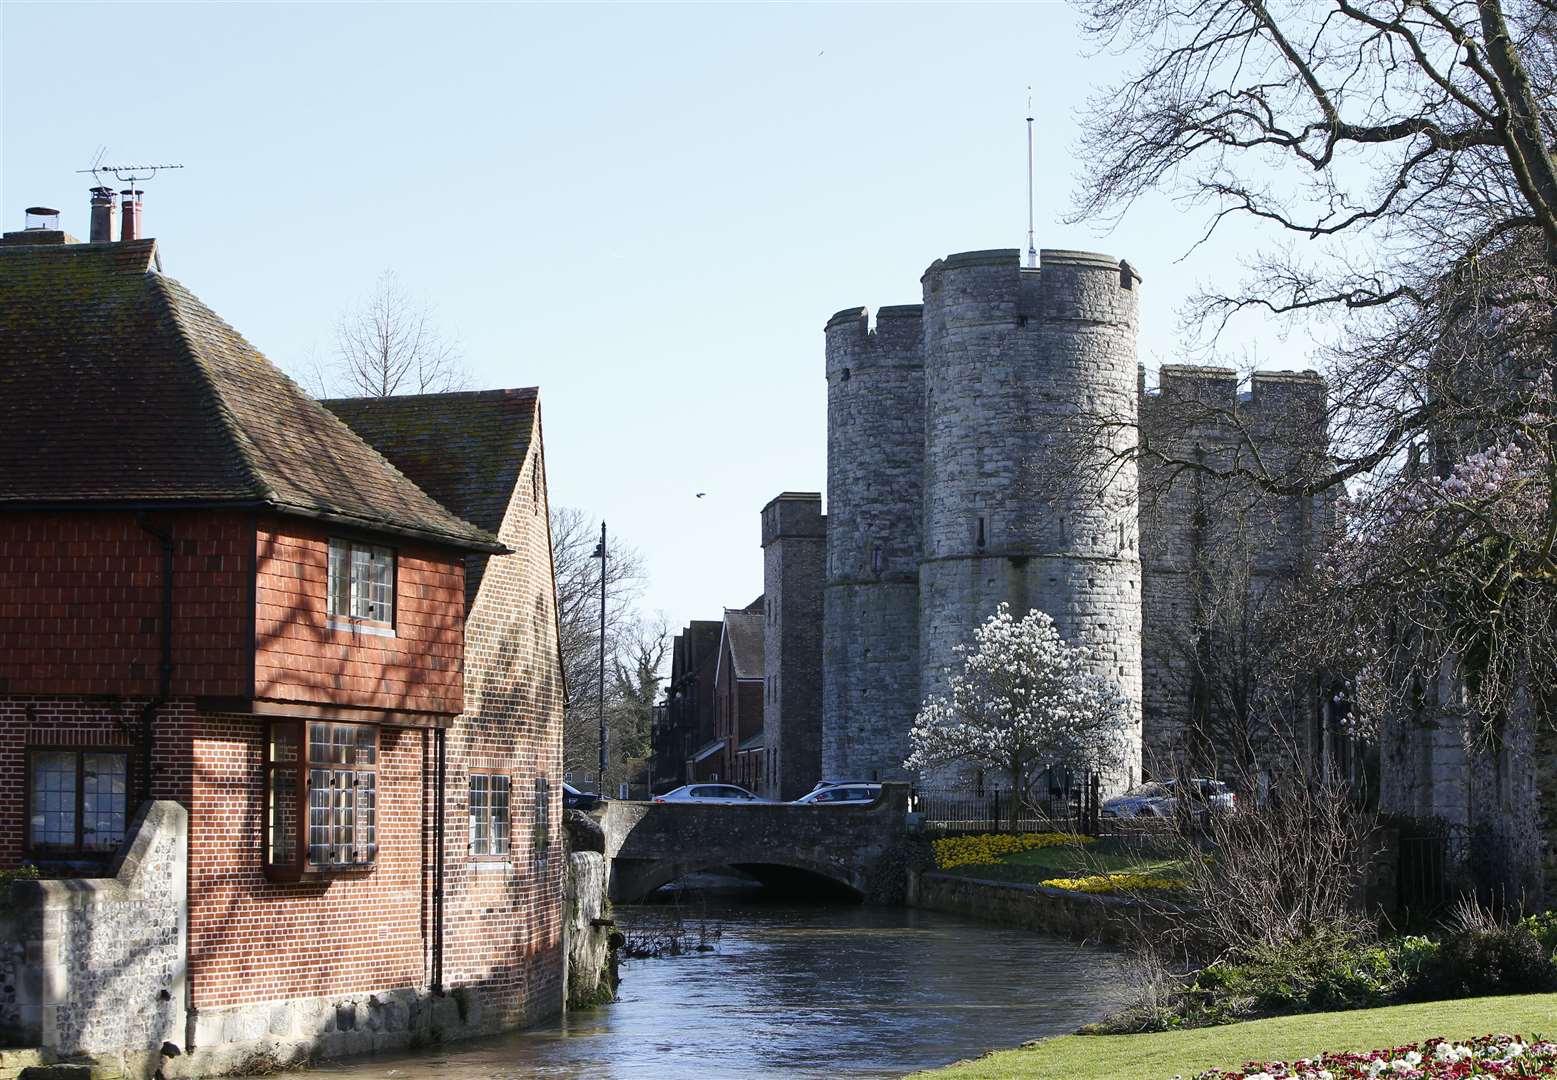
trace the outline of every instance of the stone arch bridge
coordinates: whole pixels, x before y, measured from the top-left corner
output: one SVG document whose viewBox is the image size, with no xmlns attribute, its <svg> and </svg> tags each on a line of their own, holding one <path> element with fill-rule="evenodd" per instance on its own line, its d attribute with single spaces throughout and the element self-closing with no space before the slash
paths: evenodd
<svg viewBox="0 0 1557 1080">
<path fill-rule="evenodd" d="M 816 879 L 870 902 L 894 903 L 901 898 L 905 877 L 905 850 L 909 787 L 906 783 L 885 783 L 876 801 L 864 804 L 797 804 L 713 805 L 612 801 L 600 816 L 610 874 L 610 895 L 618 903 L 636 903 L 658 888 L 695 872 L 728 865 L 763 880 Z"/>
</svg>

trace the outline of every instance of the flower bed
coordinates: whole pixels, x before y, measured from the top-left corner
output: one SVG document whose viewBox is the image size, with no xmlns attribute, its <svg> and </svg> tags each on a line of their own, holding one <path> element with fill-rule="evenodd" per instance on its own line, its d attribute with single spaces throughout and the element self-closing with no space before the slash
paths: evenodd
<svg viewBox="0 0 1557 1080">
<path fill-rule="evenodd" d="M 1195 1080 L 1419 1080 L 1453 1080 L 1501 1077 L 1557 1077 L 1557 1043 L 1506 1035 L 1490 1035 L 1463 1042 L 1440 1040 L 1370 1052 L 1322 1054 L 1315 1058 L 1290 1062 L 1248 1063 L 1238 1070 L 1214 1069 L 1195 1074 Z"/>
<path fill-rule="evenodd" d="M 1111 873 L 1091 875 L 1081 877 L 1048 879 L 1041 882 L 1044 886 L 1091 894 L 1129 893 L 1143 891 L 1171 891 L 1183 889 L 1186 883 L 1179 879 L 1140 873 Z"/>
<path fill-rule="evenodd" d="M 932 842 L 937 868 L 944 870 L 967 865 L 995 864 L 1003 856 L 1025 851 L 1058 846 L 1085 846 L 1095 842 L 1095 838 L 1078 834 L 1052 832 L 1028 834 L 983 834 L 943 838 Z"/>
</svg>

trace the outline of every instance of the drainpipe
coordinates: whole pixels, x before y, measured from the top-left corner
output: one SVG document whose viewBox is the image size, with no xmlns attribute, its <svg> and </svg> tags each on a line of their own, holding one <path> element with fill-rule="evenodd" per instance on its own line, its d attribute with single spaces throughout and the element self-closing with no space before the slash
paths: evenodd
<svg viewBox="0 0 1557 1080">
<path fill-rule="evenodd" d="M 143 707 L 141 715 L 141 754 L 142 794 L 145 801 L 152 799 L 153 757 L 155 746 L 155 723 L 157 710 L 171 699 L 173 663 L 174 559 L 174 539 L 170 530 L 159 529 L 149 523 L 144 513 L 137 513 L 137 523 L 140 528 L 160 541 L 162 550 L 162 596 L 160 625 L 161 649 L 158 693 Z"/>
<path fill-rule="evenodd" d="M 433 900 L 432 957 L 432 990 L 440 995 L 443 991 L 445 826 L 446 734 L 444 728 L 435 729 L 436 762 L 435 767 L 437 794 L 435 808 L 434 832 L 435 838 Z"/>
</svg>

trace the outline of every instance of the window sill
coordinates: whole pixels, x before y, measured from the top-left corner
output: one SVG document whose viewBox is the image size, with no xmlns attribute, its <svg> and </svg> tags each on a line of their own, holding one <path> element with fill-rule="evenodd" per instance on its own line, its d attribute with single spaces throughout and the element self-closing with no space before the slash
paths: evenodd
<svg viewBox="0 0 1557 1080">
<path fill-rule="evenodd" d="M 506 857 L 487 857 L 478 856 L 470 858 L 470 865 L 472 872 L 477 874 L 498 873 L 509 873 L 512 869 L 512 861 Z"/>
<path fill-rule="evenodd" d="M 375 867 L 375 863 L 359 863 L 330 866 L 315 866 L 311 865 L 301 868 L 285 866 L 265 866 L 264 872 L 267 879 L 274 882 L 324 882 L 340 878 L 359 878 L 369 875 Z"/>
<path fill-rule="evenodd" d="M 397 636 L 393 626 L 359 621 L 332 616 L 328 620 L 328 628 L 332 630 L 349 632 L 362 635 L 393 638 Z"/>
</svg>

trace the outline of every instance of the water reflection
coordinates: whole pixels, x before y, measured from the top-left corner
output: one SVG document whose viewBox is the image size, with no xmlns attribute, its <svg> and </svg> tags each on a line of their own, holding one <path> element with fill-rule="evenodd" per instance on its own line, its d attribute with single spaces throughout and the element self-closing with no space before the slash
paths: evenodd
<svg viewBox="0 0 1557 1080">
<path fill-rule="evenodd" d="M 894 909 L 744 905 L 701 908 L 723 932 L 717 952 L 624 962 L 619 1002 L 590 1013 L 575 1014 L 550 1027 L 409 1055 L 310 1070 L 313 1077 L 389 1078 L 436 1076 L 457 1080 L 555 1078 L 615 1078 L 892 1077 L 1047 1035 L 1064 1033 L 1097 1018 L 1116 1000 L 1117 959 L 1111 953 L 1037 935 L 997 928 L 943 915 Z M 620 923 L 649 916 L 642 909 L 617 908 Z"/>
</svg>

